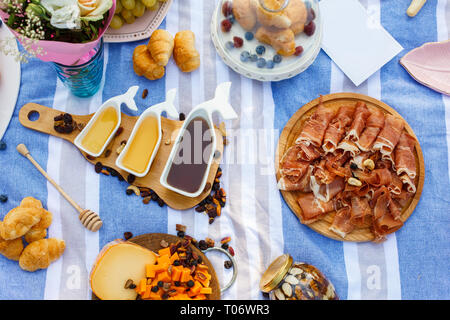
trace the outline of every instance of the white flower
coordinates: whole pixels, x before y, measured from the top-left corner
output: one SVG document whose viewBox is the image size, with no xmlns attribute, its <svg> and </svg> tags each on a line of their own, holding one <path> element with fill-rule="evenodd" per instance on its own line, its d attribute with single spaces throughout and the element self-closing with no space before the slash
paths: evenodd
<svg viewBox="0 0 450 320">
<path fill-rule="evenodd" d="M 93 21 L 102 19 L 105 13 L 110 10 L 113 4 L 113 0 L 78 0 L 78 5 L 80 9 L 81 18 L 84 20 L 88 20 Z"/>
<path fill-rule="evenodd" d="M 78 0 L 41 0 L 41 4 L 44 8 L 50 12 L 51 16 L 51 20 L 50 22 L 54 27 L 62 29 L 79 29 L 81 25 L 80 20 L 80 9 L 78 5 Z"/>
</svg>

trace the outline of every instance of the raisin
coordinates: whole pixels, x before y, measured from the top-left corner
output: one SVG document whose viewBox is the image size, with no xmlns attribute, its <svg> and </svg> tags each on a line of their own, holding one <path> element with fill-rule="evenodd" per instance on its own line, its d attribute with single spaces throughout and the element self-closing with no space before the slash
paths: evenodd
<svg viewBox="0 0 450 320">
<path fill-rule="evenodd" d="M 0 196 L 0 202 L 2 203 L 6 203 L 8 200 L 8 196 L 3 194 L 1 195 Z"/>
<path fill-rule="evenodd" d="M 128 240 L 133 237 L 133 234 L 130 232 L 125 232 L 124 235 L 124 239 L 127 240 Z"/>
<path fill-rule="evenodd" d="M 179 115 L 179 119 L 180 121 L 184 121 L 186 117 L 184 113 L 180 113 Z"/>
<path fill-rule="evenodd" d="M 185 236 L 185 232 L 181 231 L 180 230 L 177 234 L 178 237 L 183 238 Z"/>
<path fill-rule="evenodd" d="M 233 265 L 232 261 L 228 260 L 224 262 L 224 265 L 225 269 L 230 269 Z"/>
<path fill-rule="evenodd" d="M 194 281 L 190 280 L 185 284 L 190 288 L 191 288 L 195 285 Z"/>
<path fill-rule="evenodd" d="M 63 116 L 64 123 L 69 124 L 71 124 L 73 120 L 71 115 L 67 113 L 66 112 Z"/>
<path fill-rule="evenodd" d="M 145 99 L 147 97 L 148 93 L 148 89 L 144 89 L 142 94 L 142 98 Z"/>
<path fill-rule="evenodd" d="M 157 202 L 160 207 L 163 207 L 165 203 L 164 202 L 161 198 L 158 198 Z"/>
<path fill-rule="evenodd" d="M 151 291 L 155 293 L 158 292 L 159 289 L 158 286 L 153 286 L 151 290 Z"/>
<path fill-rule="evenodd" d="M 103 166 L 101 162 L 97 162 L 95 165 L 95 171 L 96 173 L 100 173 L 102 171 L 103 167 Z"/>
<path fill-rule="evenodd" d="M 201 250 L 205 250 L 208 249 L 208 246 L 205 240 L 200 240 L 199 243 L 199 247 Z"/>
<path fill-rule="evenodd" d="M 222 249 L 227 250 L 229 247 L 228 243 L 223 243 L 225 244 L 222 244 L 221 248 L 222 246 Z"/>
<path fill-rule="evenodd" d="M 164 283 L 163 281 L 158 281 L 157 286 L 159 287 L 163 287 Z"/>
</svg>

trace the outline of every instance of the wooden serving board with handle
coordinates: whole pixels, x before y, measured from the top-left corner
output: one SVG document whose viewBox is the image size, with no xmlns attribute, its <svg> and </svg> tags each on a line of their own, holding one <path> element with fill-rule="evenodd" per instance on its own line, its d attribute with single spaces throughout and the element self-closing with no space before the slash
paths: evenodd
<svg viewBox="0 0 450 320">
<path fill-rule="evenodd" d="M 197 197 L 193 198 L 184 196 L 163 187 L 160 183 L 160 177 L 170 153 L 177 135 L 177 131 L 181 128 L 183 122 L 168 119 L 161 116 L 162 138 L 160 147 L 148 174 L 144 177 L 140 178 L 136 177 L 133 185 L 140 187 L 145 187 L 154 190 L 161 199 L 170 207 L 177 210 L 183 210 L 191 208 L 195 206 L 210 194 L 211 190 L 223 153 L 223 136 L 220 130 L 215 129 L 217 138 L 216 151 L 217 157 L 214 158 L 208 177 L 207 184 L 208 187 Z M 34 103 L 27 103 L 21 109 L 19 113 L 19 121 L 24 127 L 61 138 L 66 140 L 73 144 L 76 137 L 80 132 L 77 128 L 71 134 L 62 134 L 54 130 L 54 118 L 63 112 Z M 109 156 L 105 157 L 106 151 L 99 157 L 93 158 L 80 150 L 85 159 L 93 164 L 100 162 L 105 166 L 112 168 L 118 172 L 126 181 L 129 174 L 114 165 L 118 156 L 116 151 L 119 147 L 121 142 L 128 139 L 138 118 L 137 116 L 129 116 L 122 113 L 121 127 L 123 128 L 123 132 L 111 141 L 110 145 L 106 149 L 111 151 Z M 88 115 L 72 115 L 74 121 L 86 125 L 93 115 L 92 113 Z"/>
<path fill-rule="evenodd" d="M 145 234 L 134 237 L 128 240 L 129 241 L 139 245 L 156 253 L 162 248 L 160 244 L 161 240 L 164 240 L 170 244 L 175 243 L 182 239 L 174 235 L 159 233 L 148 233 L 150 234 Z M 208 300 L 221 300 L 221 291 L 220 286 L 217 275 L 212 264 L 207 258 L 204 253 L 191 244 L 192 250 L 197 253 L 199 257 L 201 257 L 205 265 L 208 266 L 208 271 L 211 275 L 210 286 L 212 289 L 212 294 L 208 295 Z M 92 300 L 98 300 L 98 297 L 92 294 Z"/>
<path fill-rule="evenodd" d="M 414 197 L 413 196 L 402 210 L 401 220 L 404 222 L 409 218 L 419 201 L 423 189 L 425 174 L 424 160 L 421 148 L 417 138 L 412 129 L 403 117 L 397 112 L 386 104 L 378 100 L 365 95 L 353 93 L 336 93 L 323 96 L 322 98 L 325 107 L 332 108 L 336 110 L 343 105 L 355 105 L 357 101 L 361 101 L 365 103 L 369 109 L 378 108 L 385 113 L 391 114 L 402 119 L 405 124 L 405 130 L 416 139 L 415 153 L 417 172 L 415 183 L 417 191 Z M 279 163 L 282 157 L 288 148 L 293 145 L 303 128 L 305 121 L 312 115 L 319 104 L 319 97 L 300 108 L 289 120 L 281 133 L 276 153 L 275 163 L 277 182 L 280 178 L 279 169 Z M 331 212 L 319 220 L 307 225 L 312 229 L 325 236 L 340 241 L 363 242 L 371 241 L 375 238 L 368 225 L 362 228 L 357 228 L 347 235 L 344 239 L 329 229 L 334 218 L 335 212 Z M 301 192 L 297 191 L 281 191 L 283 197 L 292 211 L 300 218 L 301 209 L 297 201 Z"/>
</svg>

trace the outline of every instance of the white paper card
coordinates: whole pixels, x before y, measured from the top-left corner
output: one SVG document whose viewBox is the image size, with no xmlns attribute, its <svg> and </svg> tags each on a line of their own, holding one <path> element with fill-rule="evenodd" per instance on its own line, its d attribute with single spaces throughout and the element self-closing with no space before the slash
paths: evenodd
<svg viewBox="0 0 450 320">
<path fill-rule="evenodd" d="M 323 20 L 323 31 L 322 48 L 328 55 L 349 78 L 357 86 L 358 86 L 404 49 L 380 24 L 380 23 L 370 16 L 358 0 L 322 0 L 320 3 L 320 13 Z"/>
</svg>

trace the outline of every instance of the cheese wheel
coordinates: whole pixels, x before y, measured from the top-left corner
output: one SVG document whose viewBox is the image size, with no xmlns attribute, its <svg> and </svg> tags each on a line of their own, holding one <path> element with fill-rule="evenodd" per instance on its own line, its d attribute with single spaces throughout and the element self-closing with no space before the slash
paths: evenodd
<svg viewBox="0 0 450 320">
<path fill-rule="evenodd" d="M 137 295 L 135 290 L 131 289 L 125 289 L 126 281 L 131 279 L 137 286 L 141 278 L 145 278 L 145 265 L 156 263 L 156 254 L 138 245 L 128 242 L 117 240 L 104 247 L 97 258 L 90 275 L 90 282 L 92 291 L 99 299 L 106 300 L 135 300 Z"/>
</svg>

